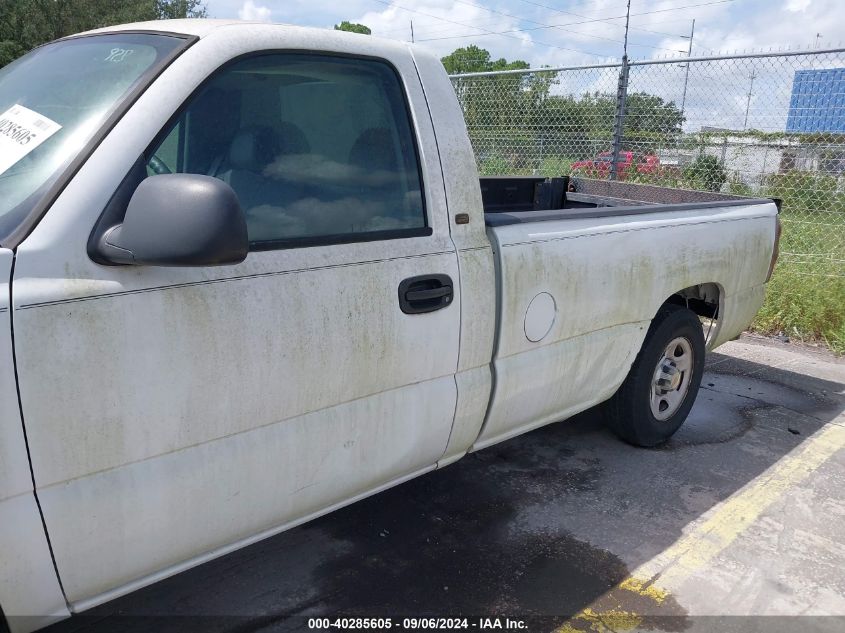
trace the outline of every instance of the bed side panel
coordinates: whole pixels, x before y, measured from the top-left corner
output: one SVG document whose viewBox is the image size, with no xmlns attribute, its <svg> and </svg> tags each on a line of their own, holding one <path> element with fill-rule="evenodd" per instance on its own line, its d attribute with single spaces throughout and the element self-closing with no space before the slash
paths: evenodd
<svg viewBox="0 0 845 633">
<path fill-rule="evenodd" d="M 746 326 L 762 299 L 762 290 L 773 248 L 776 210 L 774 204 L 753 205 L 619 218 L 611 217 L 512 225 L 488 229 L 496 253 L 501 292 L 497 346 L 494 358 L 495 392 L 482 433 L 476 447 L 494 442 L 537 423 L 526 415 L 516 415 L 512 412 L 526 409 L 512 406 L 515 397 L 544 384 L 542 416 L 546 422 L 561 419 L 611 396 L 624 379 L 647 331 L 648 324 L 664 301 L 679 290 L 702 283 L 717 283 L 732 327 Z M 538 314 L 529 314 L 529 304 L 543 292 L 554 298 L 553 311 L 540 312 L 539 319 L 548 318 L 548 332 L 538 340 L 529 340 L 527 319 L 536 330 Z M 551 357 L 548 349 L 555 347 L 560 354 L 575 355 L 577 363 Z M 739 311 L 732 311 L 732 302 L 738 297 L 744 305 Z M 568 387 L 588 375 L 577 390 Z"/>
</svg>

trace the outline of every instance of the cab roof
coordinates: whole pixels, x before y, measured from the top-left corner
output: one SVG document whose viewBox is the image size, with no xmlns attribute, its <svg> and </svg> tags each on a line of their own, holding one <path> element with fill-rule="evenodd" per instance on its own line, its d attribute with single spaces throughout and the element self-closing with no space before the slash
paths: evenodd
<svg viewBox="0 0 845 633">
<path fill-rule="evenodd" d="M 258 24 L 266 24 L 266 23 L 235 20 L 217 19 L 174 19 L 170 20 L 160 20 L 130 23 L 89 30 L 79 35 L 126 31 L 154 31 L 158 32 L 191 35 L 199 37 L 204 37 L 217 28 L 235 25 Z"/>
</svg>

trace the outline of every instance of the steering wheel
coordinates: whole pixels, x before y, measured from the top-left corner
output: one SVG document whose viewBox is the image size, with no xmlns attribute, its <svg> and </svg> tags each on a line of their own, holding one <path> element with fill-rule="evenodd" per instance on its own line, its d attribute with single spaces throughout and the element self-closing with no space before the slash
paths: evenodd
<svg viewBox="0 0 845 633">
<path fill-rule="evenodd" d="M 153 155 L 148 161 L 148 165 L 151 170 L 157 175 L 167 174 L 171 174 L 173 172 L 167 166 L 157 155 Z"/>
</svg>

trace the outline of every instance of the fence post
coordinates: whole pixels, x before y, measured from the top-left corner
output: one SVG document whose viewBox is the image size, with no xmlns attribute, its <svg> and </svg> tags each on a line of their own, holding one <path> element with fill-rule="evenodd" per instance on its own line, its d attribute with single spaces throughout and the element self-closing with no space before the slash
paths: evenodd
<svg viewBox="0 0 845 633">
<path fill-rule="evenodd" d="M 627 54 L 622 57 L 622 66 L 620 70 L 617 89 L 616 108 L 614 123 L 612 160 L 610 168 L 610 180 L 618 180 L 618 165 L 624 131 L 624 122 L 628 83 L 629 64 L 628 63 Z"/>
</svg>

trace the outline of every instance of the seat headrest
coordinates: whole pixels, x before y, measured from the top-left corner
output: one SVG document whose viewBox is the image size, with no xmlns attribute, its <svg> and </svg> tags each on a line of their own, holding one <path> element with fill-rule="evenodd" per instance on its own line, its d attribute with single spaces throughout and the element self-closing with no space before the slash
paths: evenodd
<svg viewBox="0 0 845 633">
<path fill-rule="evenodd" d="M 229 160 L 231 168 L 260 172 L 281 155 L 309 153 L 309 144 L 302 130 L 297 126 L 288 122 L 281 122 L 274 128 L 266 126 L 250 126 L 239 131 L 233 139 L 230 147 Z"/>
<path fill-rule="evenodd" d="M 254 126 L 242 129 L 235 135 L 230 146 L 229 159 L 231 168 L 259 172 L 274 160 L 279 148 L 278 136 L 271 128 Z"/>
<path fill-rule="evenodd" d="M 310 145 L 305 134 L 300 127 L 292 123 L 286 121 L 282 121 L 276 126 L 281 142 L 280 153 L 284 155 L 303 154 L 310 152 Z"/>
<path fill-rule="evenodd" d="M 393 140 L 390 132 L 387 128 L 373 127 L 363 131 L 355 141 L 350 151 L 349 158 L 349 163 L 368 170 L 380 170 L 395 171 L 397 167 Z"/>
</svg>

